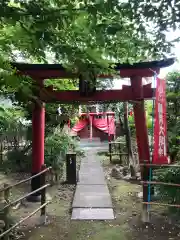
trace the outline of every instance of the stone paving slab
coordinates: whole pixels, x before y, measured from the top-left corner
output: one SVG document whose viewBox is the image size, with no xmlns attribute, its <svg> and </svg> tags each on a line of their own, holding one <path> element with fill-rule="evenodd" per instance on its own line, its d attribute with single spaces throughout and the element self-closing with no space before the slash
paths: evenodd
<svg viewBox="0 0 180 240">
<path fill-rule="evenodd" d="M 92 166 L 90 167 L 84 167 L 80 169 L 79 174 L 79 183 L 77 184 L 106 184 L 105 178 L 104 175 L 103 169 L 99 168 L 100 167 L 94 168 Z"/>
<path fill-rule="evenodd" d="M 109 191 L 107 185 L 79 185 L 81 184 L 77 185 L 77 186 L 75 194 L 74 199 L 72 206 L 74 208 L 112 208 L 112 203 Z"/>
<path fill-rule="evenodd" d="M 95 173 L 99 172 L 103 174 L 104 174 L 104 171 L 103 170 L 100 166 L 96 165 L 91 166 L 93 165 L 83 165 L 80 167 L 80 171 L 78 171 L 82 173 L 93 172 Z"/>
<path fill-rule="evenodd" d="M 80 171 L 83 172 L 81 171 L 85 171 L 85 172 L 89 170 L 94 171 L 99 171 L 104 172 L 103 169 L 99 163 L 82 163 L 80 167 Z"/>
<path fill-rule="evenodd" d="M 113 220 L 114 218 L 114 213 L 112 208 L 74 208 L 72 212 L 72 215 L 71 219 L 74 220 Z"/>
<path fill-rule="evenodd" d="M 94 164 L 100 163 L 101 165 L 101 162 L 98 158 L 98 161 L 94 155 L 92 156 L 86 156 L 84 160 L 83 158 L 82 164 L 85 163 L 96 163 Z"/>
<path fill-rule="evenodd" d="M 82 175 L 80 175 L 79 178 L 79 182 L 76 184 L 81 185 L 106 185 L 106 183 L 105 179 L 97 178 L 99 177 L 93 177 L 95 176 L 87 178 L 86 176 Z"/>
<path fill-rule="evenodd" d="M 79 175 L 83 175 L 87 177 L 88 178 L 90 177 L 88 176 L 92 176 L 96 177 L 96 176 L 100 178 L 103 178 L 104 180 L 104 173 L 102 169 L 90 168 L 91 167 L 87 168 L 81 168 L 79 172 Z"/>
<path fill-rule="evenodd" d="M 93 168 L 97 168 L 97 167 L 102 169 L 101 164 L 101 163 L 91 161 L 93 162 L 89 163 L 91 162 L 83 162 L 80 167 L 80 169 L 83 168 L 89 167 Z"/>
<path fill-rule="evenodd" d="M 85 170 L 87 171 L 79 171 L 79 180 L 78 184 L 84 184 L 82 185 L 89 184 L 87 185 L 92 184 L 106 184 L 106 182 L 103 171 L 98 171 L 98 169 L 89 169 L 89 172 L 88 169 Z"/>
</svg>

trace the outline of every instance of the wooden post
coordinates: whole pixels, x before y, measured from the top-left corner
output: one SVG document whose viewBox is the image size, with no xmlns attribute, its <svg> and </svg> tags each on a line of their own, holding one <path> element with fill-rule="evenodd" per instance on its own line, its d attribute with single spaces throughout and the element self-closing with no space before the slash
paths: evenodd
<svg viewBox="0 0 180 240">
<path fill-rule="evenodd" d="M 10 226 L 9 222 L 10 218 L 9 220 L 10 207 L 8 207 L 4 209 L 4 218 L 5 226 L 4 231 L 8 230 L 9 228 L 9 224 Z M 4 198 L 7 205 L 9 202 L 10 193 L 10 189 L 9 188 L 5 190 L 4 193 Z M 4 236 L 4 240 L 9 240 L 9 234 L 7 234 Z M 4 184 L 4 188 L 7 188 L 9 185 L 10 184 Z"/>
<path fill-rule="evenodd" d="M 46 202 L 46 188 L 45 188 L 41 190 L 41 205 L 45 204 Z M 46 206 L 44 206 L 41 210 L 41 217 L 43 217 L 43 222 L 45 225 L 46 221 Z M 41 186 L 44 186 L 46 183 L 46 172 L 44 172 L 41 176 Z M 46 169 L 46 165 L 44 164 L 41 169 L 42 171 Z"/>
<path fill-rule="evenodd" d="M 120 160 L 120 165 L 121 163 L 121 159 L 122 161 L 121 154 L 121 144 L 119 142 L 118 147 Z"/>
<path fill-rule="evenodd" d="M 138 100 L 133 104 L 134 111 L 134 115 L 136 131 L 137 147 L 138 145 L 139 161 L 141 163 L 150 163 L 150 153 L 148 135 L 147 127 L 146 122 L 146 117 L 144 105 L 143 94 L 143 90 L 142 77 L 135 76 L 131 76 L 131 84 L 134 97 Z M 143 205 L 142 221 L 145 222 L 149 222 L 148 205 Z M 141 169 L 141 178 L 144 179 L 148 180 L 149 178 L 149 171 L 145 164 L 145 166 Z M 148 198 L 148 185 L 144 185 L 143 188 L 143 200 L 147 202 Z"/>
<path fill-rule="evenodd" d="M 107 112 L 107 119 L 108 133 L 108 142 L 112 141 L 111 140 L 111 138 L 109 128 L 109 114 Z"/>
<path fill-rule="evenodd" d="M 109 150 L 110 162 L 112 162 L 112 142 L 109 142 Z"/>
<path fill-rule="evenodd" d="M 130 168 L 131 177 L 134 178 L 136 178 L 136 176 L 135 163 L 132 149 L 131 134 L 129 125 L 128 120 L 128 102 L 124 102 L 123 106 L 124 108 L 124 125 L 125 133 L 126 145 L 128 156 L 127 155 L 128 164 Z"/>
<path fill-rule="evenodd" d="M 1 141 L 0 144 L 0 152 L 1 160 L 0 160 L 2 165 L 3 161 L 3 141 Z"/>
<path fill-rule="evenodd" d="M 53 186 L 54 182 L 54 173 L 53 168 L 51 168 L 48 175 L 49 175 L 49 177 L 50 185 Z"/>
<path fill-rule="evenodd" d="M 1 210 L 2 209 L 3 209 L 6 204 L 6 202 L 4 198 L 4 191 L 1 191 L 0 193 L 0 234 L 1 234 L 3 230 L 4 232 L 5 224 L 5 220 L 4 222 L 5 218 L 4 215 L 4 211 Z"/>
<path fill-rule="evenodd" d="M 114 119 L 115 128 L 115 132 L 113 137 L 113 141 L 117 140 L 116 139 L 116 127 L 117 129 L 116 119 Z"/>
<path fill-rule="evenodd" d="M 148 209 L 148 205 L 147 204 L 143 204 L 142 220 L 144 223 L 145 221 L 145 223 L 150 221 L 150 217 Z M 143 181 L 149 181 L 149 170 L 147 166 L 145 165 L 142 167 L 141 168 L 141 175 L 142 173 L 141 177 Z M 143 187 L 143 202 L 148 202 L 148 184 L 144 184 Z M 145 164 L 147 164 L 148 161 L 144 161 Z"/>
<path fill-rule="evenodd" d="M 89 114 L 89 118 L 90 130 L 90 141 L 92 141 L 93 135 L 93 125 L 92 127 L 93 116 Z"/>
<path fill-rule="evenodd" d="M 123 164 L 122 159 L 121 145 L 121 143 L 118 144 L 119 154 L 120 160 L 120 164 Z"/>
</svg>

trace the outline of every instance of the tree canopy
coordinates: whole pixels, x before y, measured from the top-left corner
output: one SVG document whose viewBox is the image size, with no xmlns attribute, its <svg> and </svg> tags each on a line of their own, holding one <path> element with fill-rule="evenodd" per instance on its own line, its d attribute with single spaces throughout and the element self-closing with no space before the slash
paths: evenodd
<svg viewBox="0 0 180 240">
<path fill-rule="evenodd" d="M 131 0 L 87 0 L 83 1 L 79 0 L 74 1 L 68 0 L 5 0 L 0 2 L 0 32 L 1 36 L 0 41 L 0 67 L 3 71 L 0 72 L 0 88 L 2 93 L 11 93 L 18 92 L 15 97 L 17 101 L 28 103 L 33 100 L 37 100 L 33 92 L 31 79 L 17 76 L 15 70 L 3 61 L 15 61 L 20 59 L 28 62 L 39 63 L 51 62 L 60 63 L 74 71 L 81 72 L 92 71 L 91 65 L 96 66 L 95 71 L 107 71 L 109 65 L 117 62 L 121 62 L 131 63 L 143 60 L 150 60 L 159 59 L 170 54 L 172 44 L 167 41 L 164 32 L 170 28 L 179 26 L 179 16 L 178 18 L 179 1 L 175 1 L 172 6 L 172 1 L 165 0 L 161 1 Z M 75 86 L 70 82 L 67 84 L 59 82 L 57 87 L 61 89 L 71 89 Z"/>
<path fill-rule="evenodd" d="M 57 0 L 32 0 L 26 1 L 18 0 L 14 1 L 10 0 L 6 0 L 0 3 L 1 11 L 0 15 L 1 19 L 1 51 L 9 52 L 12 59 L 13 51 L 18 50 L 21 56 L 40 62 L 46 62 L 50 53 L 54 61 L 59 62 L 74 69 L 83 71 L 89 63 L 95 63 L 97 67 L 106 67 L 109 62 L 119 61 L 120 62 L 131 62 L 162 57 L 166 53 L 170 53 L 169 45 L 165 40 L 165 36 L 163 32 L 166 28 L 162 28 L 162 22 L 159 15 L 167 13 L 169 9 L 163 10 L 159 14 L 158 1 L 154 1 L 155 3 L 151 4 L 136 0 L 130 1 L 107 0 L 81 1 L 79 0 L 75 1 L 65 0 L 61 1 Z M 170 23 L 164 20 L 163 24 L 168 27 Z"/>
</svg>

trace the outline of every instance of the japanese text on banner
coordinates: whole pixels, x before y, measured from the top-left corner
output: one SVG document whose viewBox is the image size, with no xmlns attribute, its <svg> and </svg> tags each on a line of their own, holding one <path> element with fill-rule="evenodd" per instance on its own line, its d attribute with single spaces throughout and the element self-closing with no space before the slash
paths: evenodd
<svg viewBox="0 0 180 240">
<path fill-rule="evenodd" d="M 154 146 L 153 163 L 156 164 L 163 164 L 168 163 L 167 152 L 167 132 L 166 113 L 166 92 L 165 94 L 166 88 L 165 81 L 158 78 L 157 79 L 156 97 L 155 108 L 155 117 L 154 136 Z"/>
</svg>

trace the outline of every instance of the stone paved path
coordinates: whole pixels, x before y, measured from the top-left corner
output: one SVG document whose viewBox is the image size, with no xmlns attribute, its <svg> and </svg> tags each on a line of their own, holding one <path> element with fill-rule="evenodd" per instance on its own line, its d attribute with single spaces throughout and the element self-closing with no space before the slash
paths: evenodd
<svg viewBox="0 0 180 240">
<path fill-rule="evenodd" d="M 79 173 L 79 182 L 78 182 L 72 206 L 72 218 L 70 219 L 77 220 L 107 220 L 114 219 L 114 215 L 113 211 L 111 198 L 107 184 L 104 175 L 103 169 L 101 165 L 99 157 L 95 154 L 97 153 L 93 150 L 95 149 L 86 151 L 86 157 L 82 160 Z"/>
</svg>

